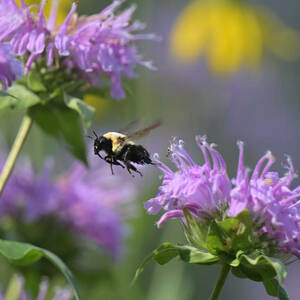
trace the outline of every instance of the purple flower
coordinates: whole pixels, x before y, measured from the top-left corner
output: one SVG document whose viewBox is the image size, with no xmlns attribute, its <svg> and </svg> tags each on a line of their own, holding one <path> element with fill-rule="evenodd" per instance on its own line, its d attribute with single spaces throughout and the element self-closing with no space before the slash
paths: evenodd
<svg viewBox="0 0 300 300">
<path fill-rule="evenodd" d="M 144 39 L 158 39 L 154 34 L 133 34 L 138 30 L 144 29 L 144 24 L 137 22 L 131 23 L 131 16 L 135 9 L 133 6 L 117 15 L 116 11 L 124 1 L 116 0 L 101 12 L 95 15 L 78 17 L 76 13 L 77 4 L 73 3 L 71 10 L 63 23 L 57 29 L 55 25 L 58 6 L 53 4 L 49 19 L 45 20 L 43 12 L 45 0 L 43 0 L 37 15 L 31 12 L 30 8 L 22 1 L 20 10 L 14 0 L 0 0 L 0 42 L 7 42 L 11 44 L 15 53 L 27 60 L 25 69 L 27 73 L 35 60 L 44 56 L 48 66 L 52 65 L 55 57 L 57 64 L 65 65 L 73 74 L 78 74 L 82 78 L 88 80 L 91 85 L 99 84 L 100 75 L 105 75 L 111 79 L 111 95 L 118 100 L 125 97 L 121 82 L 121 76 L 134 77 L 134 70 L 137 65 L 143 65 L 149 68 L 154 69 L 151 63 L 143 60 L 141 55 L 137 53 L 134 43 L 138 40 Z"/>
<path fill-rule="evenodd" d="M 145 207 L 149 214 L 157 214 L 162 208 L 166 211 L 158 222 L 158 227 L 171 218 L 181 218 L 185 223 L 183 209 L 188 209 L 191 215 L 198 220 L 209 222 L 214 219 L 221 220 L 231 217 L 235 217 L 244 210 L 248 210 L 253 221 L 253 225 L 258 235 L 267 234 L 269 239 L 276 243 L 277 250 L 300 257 L 300 212 L 299 208 L 300 186 L 291 189 L 291 184 L 296 175 L 290 157 L 287 156 L 286 168 L 288 172 L 281 178 L 277 172 L 271 172 L 270 169 L 275 160 L 269 150 L 258 162 L 250 177 L 250 170 L 244 166 L 243 158 L 244 154 L 244 147 L 242 142 L 237 142 L 240 151 L 237 174 L 231 183 L 228 177 L 225 163 L 219 152 L 214 149 L 213 145 L 207 144 L 205 137 L 197 137 L 196 140 L 202 152 L 204 162 L 201 166 L 194 162 L 183 147 L 183 142 L 174 140 L 170 148 L 173 163 L 177 166 L 177 170 L 173 171 L 163 163 L 157 159 L 156 160 L 159 169 L 164 173 L 163 180 L 156 197 L 146 202 Z"/>
<path fill-rule="evenodd" d="M 21 2 L 21 8 L 19 9 L 14 0 L 2 0 L 0 3 L 0 42 L 6 42 L 10 43 L 15 54 L 21 57 L 25 57 L 29 54 L 25 67 L 25 72 L 29 71 L 33 62 L 50 46 L 51 34 L 47 27 L 46 21 L 44 17 L 43 10 L 46 0 L 42 1 L 38 14 L 36 15 L 30 11 L 30 7 L 25 4 L 23 0 Z"/>
<path fill-rule="evenodd" d="M 27 296 L 27 294 L 24 289 L 24 280 L 21 276 L 17 275 L 15 275 L 12 279 L 15 283 L 14 287 L 15 297 L 19 299 L 25 300 L 29 299 Z M 60 287 L 56 287 L 55 289 L 55 293 L 53 298 L 50 298 L 53 300 L 69 300 L 73 297 L 71 289 L 66 287 L 62 288 Z M 36 299 L 39 300 L 45 300 L 48 292 L 48 281 L 45 277 L 40 283 L 38 295 Z M 5 300 L 4 296 L 0 291 L 0 300 Z M 47 299 L 50 299 L 48 296 Z M 30 299 L 32 299 L 31 296 Z"/>
<path fill-rule="evenodd" d="M 55 37 L 55 45 L 58 51 L 59 55 L 67 57 L 65 64 L 70 67 L 80 69 L 83 73 L 81 74 L 93 84 L 99 83 L 99 75 L 104 74 L 110 78 L 112 83 L 111 96 L 117 99 L 126 97 L 121 84 L 121 76 L 134 77 L 134 68 L 139 64 L 154 69 L 151 63 L 143 61 L 141 55 L 138 54 L 133 43 L 137 40 L 144 39 L 154 39 L 158 38 L 151 34 L 133 34 L 133 32 L 144 28 L 143 24 L 136 22 L 130 25 L 131 16 L 135 9 L 135 5 L 119 14 L 114 13 L 124 1 L 115 1 L 99 14 L 90 16 L 75 17 L 76 5 L 74 2 L 70 12 L 65 21 L 59 29 Z"/>
<path fill-rule="evenodd" d="M 16 216 L 21 212 L 24 219 L 28 222 L 32 222 L 54 211 L 57 207 L 57 189 L 53 182 L 51 182 L 50 173 L 50 166 L 46 166 L 42 174 L 37 175 L 29 163 L 23 162 L 15 171 L 10 178 L 4 191 L 3 196 L 0 202 L 0 217 L 9 216 Z"/>
<path fill-rule="evenodd" d="M 222 157 L 213 147 L 215 145 L 209 145 L 206 141 L 205 137 L 197 137 L 197 142 L 202 152 L 204 160 L 204 165 L 199 165 L 195 163 L 183 147 L 183 141 L 178 141 L 174 140 L 170 147 L 173 162 L 177 168 L 177 171 L 173 171 L 163 163 L 156 159 L 158 166 L 164 173 L 163 181 L 156 197 L 146 202 L 145 207 L 149 214 L 156 214 L 162 209 L 167 211 L 157 223 L 159 227 L 170 218 L 183 217 L 183 208 L 186 207 L 194 216 L 201 217 L 213 216 L 215 214 L 222 215 L 228 204 L 230 197 L 231 184 L 226 172 L 226 165 Z"/>
<path fill-rule="evenodd" d="M 14 173 L 10 178 L 4 191 L 3 196 L 0 202 L 0 219 L 6 216 L 17 217 L 23 221 L 30 223 L 37 221 L 46 216 L 52 215 L 60 222 L 66 223 L 66 228 L 83 237 L 91 240 L 108 250 L 113 256 L 117 257 L 122 254 L 123 241 L 126 234 L 127 230 L 124 220 L 134 213 L 135 186 L 131 183 L 126 181 L 119 176 L 105 175 L 107 169 L 102 168 L 98 165 L 89 170 L 81 164 L 76 164 L 64 174 L 55 180 L 51 179 L 50 174 L 51 169 L 48 163 L 41 174 L 37 175 L 29 164 L 23 163 L 16 169 Z"/>
<path fill-rule="evenodd" d="M 240 151 L 237 175 L 232 181 L 233 185 L 231 192 L 230 203 L 228 213 L 229 216 L 236 216 L 241 210 L 248 209 L 252 214 L 254 219 L 258 219 L 260 224 L 265 224 L 260 231 L 268 233 L 268 236 L 276 241 L 281 251 L 294 254 L 300 257 L 300 207 L 298 202 L 300 195 L 300 186 L 293 188 L 291 186 L 292 182 L 296 175 L 290 156 L 286 156 L 286 165 L 287 173 L 281 178 L 277 172 L 271 172 L 270 168 L 276 160 L 269 150 L 257 163 L 251 176 L 249 175 L 250 171 L 244 165 L 243 158 L 244 147 L 242 142 L 238 142 L 238 146 Z"/>
<path fill-rule="evenodd" d="M 128 204 L 134 197 L 135 192 L 134 187 L 119 177 L 115 176 L 103 176 L 106 170 L 102 168 L 95 168 L 91 170 L 86 169 L 82 164 L 77 164 L 60 179 L 58 183 L 60 191 L 59 207 L 58 211 L 61 219 L 77 232 L 110 250 L 114 256 L 120 255 L 122 248 L 122 242 L 126 233 L 124 222 L 124 213 L 122 213 L 122 206 Z"/>
<path fill-rule="evenodd" d="M 11 46 L 4 44 L 0 44 L 0 81 L 2 85 L 2 89 L 6 90 L 8 86 L 10 86 L 15 79 L 22 76 L 22 63 L 18 60 L 14 58 L 11 50 Z"/>
</svg>

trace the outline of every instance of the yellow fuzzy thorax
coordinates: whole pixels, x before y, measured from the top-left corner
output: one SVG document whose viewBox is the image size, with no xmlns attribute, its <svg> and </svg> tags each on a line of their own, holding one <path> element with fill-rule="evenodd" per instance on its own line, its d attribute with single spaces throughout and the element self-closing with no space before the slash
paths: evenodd
<svg viewBox="0 0 300 300">
<path fill-rule="evenodd" d="M 121 151 L 124 145 L 127 144 L 135 144 L 131 141 L 126 139 L 127 136 L 123 134 L 116 132 L 109 132 L 105 134 L 104 133 L 103 137 L 112 141 L 112 152 L 116 154 Z"/>
</svg>

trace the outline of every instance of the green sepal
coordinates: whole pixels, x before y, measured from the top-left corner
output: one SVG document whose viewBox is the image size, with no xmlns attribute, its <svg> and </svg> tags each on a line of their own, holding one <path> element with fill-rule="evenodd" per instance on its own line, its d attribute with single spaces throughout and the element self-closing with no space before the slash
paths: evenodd
<svg viewBox="0 0 300 300">
<path fill-rule="evenodd" d="M 208 230 L 208 226 L 203 222 L 203 224 L 198 222 L 190 213 L 188 209 L 187 208 L 183 208 L 184 215 L 187 223 L 183 223 L 184 232 L 187 239 L 190 243 L 199 249 L 205 249 L 206 242 Z"/>
<path fill-rule="evenodd" d="M 85 145 L 82 133 L 82 130 L 78 113 L 64 105 L 60 105 L 54 102 L 50 102 L 44 105 L 40 104 L 30 108 L 28 112 L 33 119 L 36 124 L 46 133 L 55 138 L 59 140 L 62 138 L 65 140 L 68 146 L 68 149 L 72 155 L 76 158 L 80 160 L 87 165 L 87 162 Z"/>
<path fill-rule="evenodd" d="M 263 281 L 264 286 L 266 291 L 268 295 L 275 297 L 276 297 L 280 300 L 290 300 L 287 293 L 283 287 L 281 286 L 277 280 L 278 279 L 273 278 L 273 279 Z"/>
<path fill-rule="evenodd" d="M 21 266 L 25 266 L 33 264 L 39 260 L 43 257 L 47 259 L 57 267 L 64 275 L 72 286 L 73 290 L 76 300 L 80 300 L 79 292 L 75 281 L 71 272 L 61 259 L 51 252 L 45 249 L 41 248 L 35 246 L 30 244 L 11 241 L 0 240 L 0 254 L 10 262 Z"/>
<path fill-rule="evenodd" d="M 77 112 L 81 118 L 85 131 L 90 127 L 94 115 L 95 109 L 87 104 L 83 101 L 78 98 L 69 95 L 65 93 L 64 94 L 64 101 L 67 106 L 68 107 L 73 110 Z"/>
<path fill-rule="evenodd" d="M 236 259 L 231 262 L 232 270 L 233 274 L 239 277 L 247 277 L 252 280 L 257 281 L 262 281 L 269 280 L 278 275 L 279 282 L 282 283 L 287 275 L 286 267 L 279 259 L 271 257 L 258 253 L 252 253 L 251 255 L 247 255 L 240 251 L 237 255 Z M 240 270 L 234 270 L 238 268 Z"/>
<path fill-rule="evenodd" d="M 216 255 L 220 255 L 228 261 L 235 258 L 236 254 L 240 251 L 244 251 L 248 253 L 255 250 L 259 242 L 258 237 L 254 233 L 253 224 L 250 213 L 246 209 L 239 214 L 235 217 L 228 218 L 222 221 L 214 220 L 211 224 L 208 231 L 207 241 L 206 239 L 207 248 L 210 252 Z"/>
<path fill-rule="evenodd" d="M 3 109 L 7 108 L 16 109 L 26 109 L 37 104 L 41 102 L 41 98 L 36 94 L 31 91 L 24 86 L 19 84 L 15 84 L 6 90 L 8 91 L 6 92 L 1 92 L 0 97 L 0 110 Z"/>
<path fill-rule="evenodd" d="M 186 245 L 174 245 L 170 243 L 164 243 L 152 252 L 149 256 L 145 258 L 136 271 L 132 284 L 134 284 L 141 273 L 144 269 L 145 265 L 153 260 L 157 262 L 158 264 L 163 265 L 167 263 L 171 260 L 176 257 L 187 263 L 200 264 L 212 264 L 218 262 L 219 258 L 206 251 L 200 250 L 194 247 Z"/>
<path fill-rule="evenodd" d="M 43 92 L 47 92 L 47 89 L 43 83 L 41 73 L 34 69 L 29 72 L 29 74 L 25 77 L 26 79 L 26 84 L 28 88 L 34 92 L 38 92 L 36 93 Z"/>
</svg>

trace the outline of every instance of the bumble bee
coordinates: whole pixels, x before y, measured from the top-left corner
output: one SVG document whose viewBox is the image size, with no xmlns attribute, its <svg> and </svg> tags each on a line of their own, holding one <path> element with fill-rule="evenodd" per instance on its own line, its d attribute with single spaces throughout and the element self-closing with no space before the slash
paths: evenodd
<svg viewBox="0 0 300 300">
<path fill-rule="evenodd" d="M 131 171 L 133 171 L 141 175 L 142 177 L 142 173 L 131 163 L 142 164 L 150 164 L 154 165 L 151 159 L 148 151 L 141 145 L 134 143 L 132 140 L 140 138 L 145 136 L 153 129 L 159 126 L 162 123 L 159 121 L 154 123 L 148 127 L 128 135 L 122 133 L 116 132 L 108 132 L 101 136 L 98 136 L 94 130 L 93 132 L 96 138 L 94 140 L 94 154 L 98 156 L 105 161 L 110 164 L 112 174 L 114 174 L 112 165 L 117 165 L 127 169 L 128 172 L 134 177 Z M 100 153 L 102 151 L 106 152 L 106 156 L 102 157 Z M 126 126 L 128 127 L 120 132 L 124 132 L 124 131 L 131 126 Z"/>
</svg>

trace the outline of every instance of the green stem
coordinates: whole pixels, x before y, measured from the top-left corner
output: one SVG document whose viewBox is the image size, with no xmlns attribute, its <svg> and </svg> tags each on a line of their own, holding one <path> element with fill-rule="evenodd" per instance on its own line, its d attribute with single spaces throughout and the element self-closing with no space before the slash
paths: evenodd
<svg viewBox="0 0 300 300">
<path fill-rule="evenodd" d="M 17 135 L 14 142 L 10 152 L 8 156 L 0 176 L 0 198 L 2 194 L 6 184 L 12 172 L 19 154 L 25 142 L 27 136 L 30 130 L 33 120 L 27 114 L 23 119 Z"/>
<path fill-rule="evenodd" d="M 211 295 L 209 299 L 210 300 L 217 300 L 223 287 L 228 274 L 230 270 L 230 266 L 226 264 L 223 264 L 220 275 L 219 276 L 218 280 L 212 294 Z"/>
</svg>

